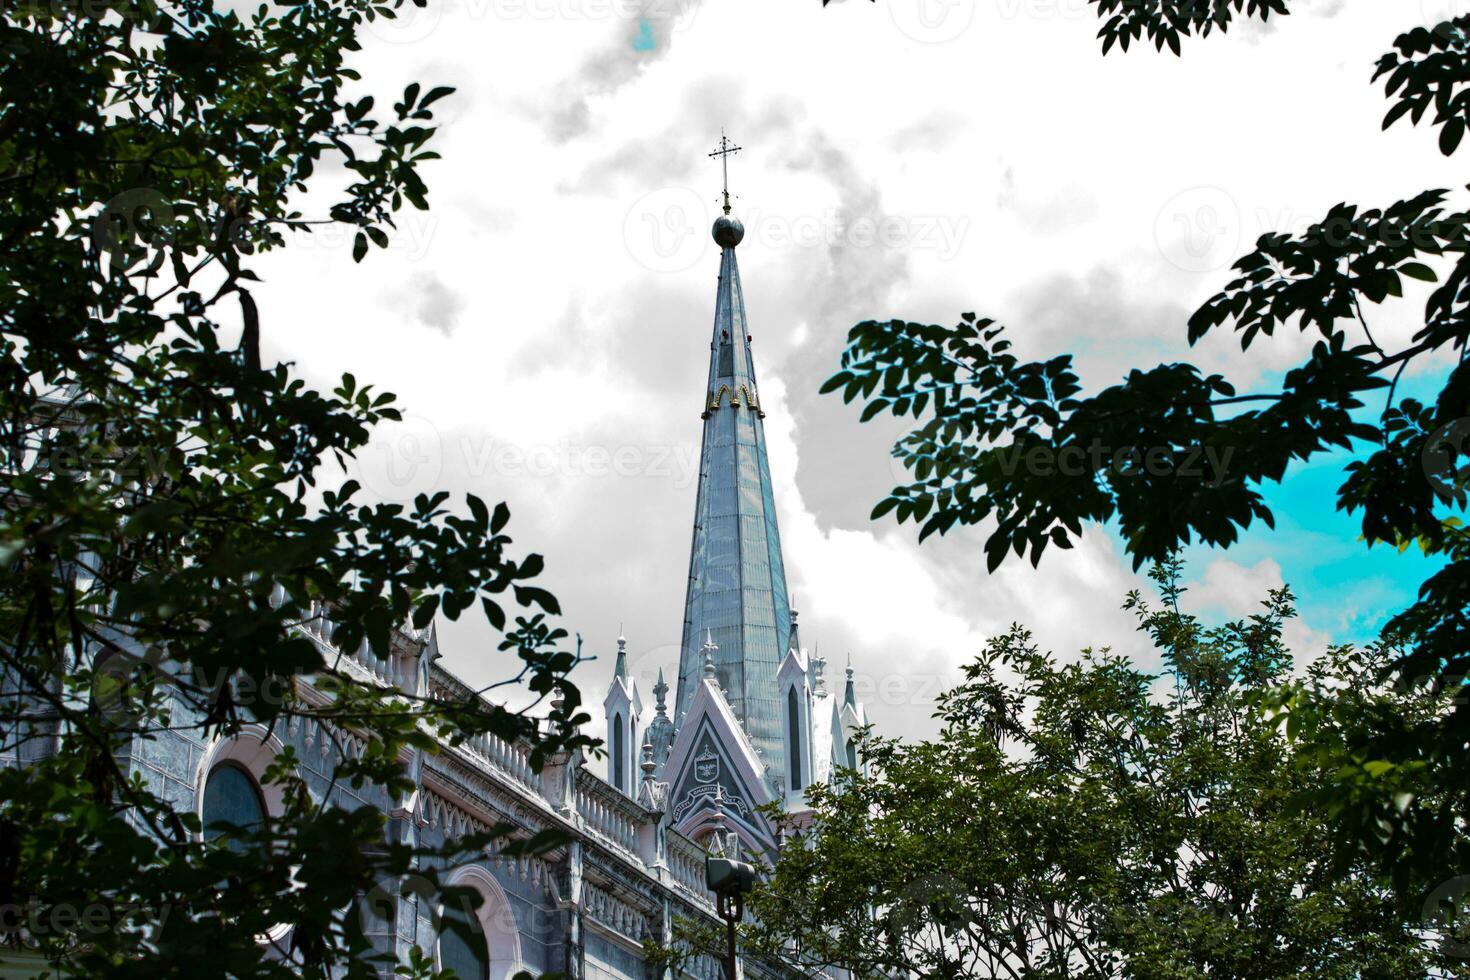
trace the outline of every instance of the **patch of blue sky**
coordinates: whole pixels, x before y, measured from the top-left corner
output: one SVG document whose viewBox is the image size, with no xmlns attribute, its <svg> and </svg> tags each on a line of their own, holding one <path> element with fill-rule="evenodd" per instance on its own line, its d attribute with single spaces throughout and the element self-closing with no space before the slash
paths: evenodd
<svg viewBox="0 0 1470 980">
<path fill-rule="evenodd" d="M 649 52 L 656 49 L 656 41 L 651 24 L 647 19 L 639 18 L 637 32 L 632 42 L 633 50 L 640 52 Z"/>
<path fill-rule="evenodd" d="M 1362 643 L 1372 640 L 1391 617 L 1414 602 L 1420 584 L 1444 563 L 1442 558 L 1425 556 L 1415 545 L 1401 552 L 1382 543 L 1369 547 L 1362 537 L 1360 513 L 1350 514 L 1337 508 L 1337 490 L 1345 477 L 1345 465 L 1373 451 L 1361 443 L 1352 451 L 1335 451 L 1289 467 L 1283 481 L 1258 487 L 1277 522 L 1274 529 L 1256 521 L 1228 550 L 1197 545 L 1184 549 L 1187 578 L 1201 575 L 1211 560 L 1219 557 L 1249 567 L 1267 558 L 1276 562 L 1297 600 L 1298 612 L 1305 623 L 1328 634 L 1332 641 Z M 1401 381 L 1394 400 L 1412 396 L 1428 402 L 1435 397 L 1445 376 L 1431 372 Z M 1374 415 L 1380 411 L 1385 392 L 1373 392 L 1364 397 Z"/>
</svg>

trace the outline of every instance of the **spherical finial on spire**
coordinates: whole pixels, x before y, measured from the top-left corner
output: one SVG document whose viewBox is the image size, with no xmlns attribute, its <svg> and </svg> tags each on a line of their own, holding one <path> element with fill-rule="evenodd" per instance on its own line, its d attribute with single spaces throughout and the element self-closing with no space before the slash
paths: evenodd
<svg viewBox="0 0 1470 980">
<path fill-rule="evenodd" d="M 717 218 L 712 227 L 712 236 L 715 242 L 723 248 L 734 248 L 743 240 L 744 228 L 740 220 L 729 215 L 725 214 Z"/>
</svg>

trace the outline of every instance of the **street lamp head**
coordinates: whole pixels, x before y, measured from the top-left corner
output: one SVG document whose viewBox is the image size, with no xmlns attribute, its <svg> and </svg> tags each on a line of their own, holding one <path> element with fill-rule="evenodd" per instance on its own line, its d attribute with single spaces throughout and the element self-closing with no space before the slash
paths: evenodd
<svg viewBox="0 0 1470 980">
<path fill-rule="evenodd" d="M 755 883 L 756 873 L 754 866 L 748 863 L 721 857 L 706 857 L 706 883 L 708 888 L 718 894 L 731 895 L 742 895 L 748 893 Z"/>
</svg>

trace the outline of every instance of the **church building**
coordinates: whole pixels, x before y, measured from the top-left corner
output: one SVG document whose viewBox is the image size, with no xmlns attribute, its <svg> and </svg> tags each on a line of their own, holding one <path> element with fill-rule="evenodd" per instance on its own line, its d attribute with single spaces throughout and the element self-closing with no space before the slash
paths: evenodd
<svg viewBox="0 0 1470 980">
<path fill-rule="evenodd" d="M 840 696 L 827 688 L 824 661 L 802 648 L 788 590 L 763 423 L 764 418 L 736 254 L 745 229 L 732 214 L 726 182 L 724 211 L 711 232 L 721 251 L 707 382 L 701 414 L 703 432 L 674 711 L 670 717 L 662 671 L 654 688 L 654 716 L 647 719 L 640 693 L 628 678 L 624 640 L 620 637 L 615 674 L 604 702 L 608 735 L 608 780 L 615 788 L 632 793 L 637 778 L 631 746 L 643 746 L 653 762 L 652 775 L 675 831 L 698 842 L 706 840 L 713 820 L 723 820 L 750 853 L 769 853 L 778 843 L 757 808 L 774 801 L 791 813 L 804 809 L 806 786 L 831 779 L 838 766 L 856 767 L 855 730 L 866 724 L 863 706 L 857 702 L 850 667 Z M 715 155 L 724 160 L 735 150 L 724 137 Z M 723 803 L 723 816 L 716 816 L 716 795 Z"/>
<path fill-rule="evenodd" d="M 803 650 L 790 600 L 763 425 L 763 412 L 736 255 L 745 230 L 731 213 L 727 184 L 724 211 L 712 227 L 720 258 L 706 385 L 689 393 L 703 428 L 681 646 L 672 705 L 662 671 L 651 690 L 651 709 L 628 672 L 626 642 L 618 638 L 614 677 L 604 700 L 608 729 L 606 779 L 574 752 L 532 771 L 529 746 L 485 734 L 406 760 L 415 787 L 406 797 L 333 779 L 334 760 L 362 748 L 354 734 L 296 718 L 271 730 L 254 724 L 232 737 L 217 737 L 179 696 L 168 729 L 120 742 L 120 764 L 205 827 L 259 823 L 283 806 L 279 788 L 263 780 L 266 769 L 289 745 L 308 790 L 321 804 L 381 809 L 393 840 L 432 849 L 506 822 L 521 836 L 556 830 L 567 843 L 534 857 L 484 852 L 453 866 L 434 869 L 450 884 L 476 889 L 483 901 L 473 912 L 472 937 L 445 924 L 461 912 L 440 906 L 433 889 L 392 884 L 368 899 L 367 933 L 378 951 L 405 963 L 416 946 L 466 980 L 508 980 L 521 971 L 563 974 L 572 979 L 659 977 L 647 957 L 647 944 L 668 945 L 679 917 L 715 922 L 715 906 L 704 880 L 705 852 L 735 836 L 746 860 L 768 860 L 783 843 L 760 808 L 772 802 L 797 815 L 806 808 L 806 789 L 858 764 L 854 737 L 866 720 L 849 671 L 840 690 L 828 687 L 822 660 Z M 462 700 L 479 696 L 443 666 L 436 630 L 398 629 L 385 659 L 364 645 L 339 668 L 363 682 L 399 689 L 413 696 Z M 315 603 L 299 628 L 304 636 L 330 650 L 332 609 Z M 749 977 L 812 975 L 789 964 L 751 959 L 741 969 Z M 723 977 L 723 963 L 694 956 L 677 973 L 704 980 Z M 0 976 L 30 976 L 25 967 L 0 952 Z M 144 656 L 125 635 L 105 655 Z M 290 922 L 266 939 L 289 949 Z M 721 138 L 721 162 L 737 149 Z"/>
</svg>

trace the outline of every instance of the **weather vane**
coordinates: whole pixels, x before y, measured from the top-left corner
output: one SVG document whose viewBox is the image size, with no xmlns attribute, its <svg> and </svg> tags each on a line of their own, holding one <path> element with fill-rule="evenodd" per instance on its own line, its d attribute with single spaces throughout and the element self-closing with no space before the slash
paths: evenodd
<svg viewBox="0 0 1470 980">
<path fill-rule="evenodd" d="M 738 153 L 742 148 L 728 140 L 722 128 L 722 132 L 719 149 L 707 155 L 711 158 L 719 157 L 722 163 L 723 193 L 724 202 L 723 207 L 723 212 L 728 215 L 731 211 L 730 196 L 728 188 L 728 157 L 733 154 Z"/>
</svg>

